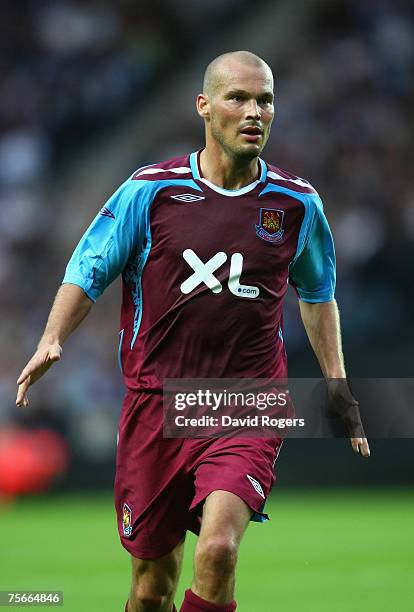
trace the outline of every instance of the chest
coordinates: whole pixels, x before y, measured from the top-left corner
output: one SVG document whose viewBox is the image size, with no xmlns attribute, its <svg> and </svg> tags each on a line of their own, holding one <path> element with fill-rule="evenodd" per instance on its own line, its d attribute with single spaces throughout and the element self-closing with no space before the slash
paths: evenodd
<svg viewBox="0 0 414 612">
<path fill-rule="evenodd" d="M 300 228 L 304 215 L 304 209 L 302 203 L 286 195 L 275 193 L 260 195 L 260 190 L 235 197 L 224 196 L 210 191 L 199 192 L 193 191 L 189 192 L 184 188 L 168 188 L 159 194 L 151 209 L 150 222 L 152 241 L 152 256 L 161 261 L 165 259 L 180 266 L 186 252 L 190 251 L 203 262 L 209 261 L 220 253 L 224 254 L 229 262 L 234 254 L 241 254 L 244 266 L 247 271 L 257 273 L 286 268 L 295 255 Z"/>
</svg>

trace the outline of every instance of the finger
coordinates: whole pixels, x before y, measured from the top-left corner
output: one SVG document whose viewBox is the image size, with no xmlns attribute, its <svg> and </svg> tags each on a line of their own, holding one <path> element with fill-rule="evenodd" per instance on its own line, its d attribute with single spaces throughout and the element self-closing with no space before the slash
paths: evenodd
<svg viewBox="0 0 414 612">
<path fill-rule="evenodd" d="M 17 394 L 16 401 L 17 404 L 21 404 L 23 401 L 26 395 L 26 393 L 30 383 L 30 378 L 25 380 L 26 381 L 20 385 L 19 385 Z"/>
<path fill-rule="evenodd" d="M 363 457 L 369 457 L 370 455 L 370 450 L 368 442 L 366 438 L 364 438 L 362 439 L 362 443 L 360 446 L 360 452 Z"/>
<path fill-rule="evenodd" d="M 16 405 L 20 407 L 22 406 L 26 406 L 28 405 L 28 401 L 26 393 L 28 388 L 30 384 L 30 377 L 28 377 L 23 383 L 19 385 L 16 400 Z"/>
<path fill-rule="evenodd" d="M 24 369 L 21 373 L 17 380 L 17 384 L 19 385 L 25 380 L 28 375 L 27 366 Z"/>
<path fill-rule="evenodd" d="M 33 364 L 32 359 L 25 367 L 17 380 L 18 385 L 24 382 L 27 378 L 29 376 L 37 369 L 38 365 L 34 363 Z"/>
<path fill-rule="evenodd" d="M 362 445 L 362 438 L 351 438 L 351 444 L 354 452 L 359 453 L 360 451 L 360 445 Z"/>
<path fill-rule="evenodd" d="M 366 438 L 351 438 L 351 442 L 354 452 L 360 453 L 363 457 L 369 457 L 370 455 L 370 450 L 368 442 Z"/>
</svg>

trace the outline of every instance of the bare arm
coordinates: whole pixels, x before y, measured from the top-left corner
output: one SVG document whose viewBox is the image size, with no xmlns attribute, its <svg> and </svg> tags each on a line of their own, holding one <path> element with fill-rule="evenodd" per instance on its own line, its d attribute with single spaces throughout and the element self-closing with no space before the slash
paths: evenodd
<svg viewBox="0 0 414 612">
<path fill-rule="evenodd" d="M 335 300 L 328 302 L 314 303 L 310 303 L 299 300 L 301 316 L 307 334 L 311 345 L 315 353 L 323 373 L 326 379 L 340 379 L 345 381 L 346 377 L 341 337 L 339 311 Z M 353 450 L 361 453 L 364 457 L 368 457 L 370 453 L 368 443 L 366 438 L 355 437 L 351 438 L 351 442 Z M 349 392 L 350 398 L 353 398 Z"/>
<path fill-rule="evenodd" d="M 315 353 L 325 378 L 344 378 L 346 377 L 341 337 L 339 313 L 336 301 L 317 303 L 310 303 L 299 300 L 300 310 L 303 323 L 311 345 Z"/>
<path fill-rule="evenodd" d="M 18 406 L 28 406 L 27 391 L 28 387 L 37 381 L 51 366 L 54 362 L 59 360 L 61 356 L 63 343 L 76 328 L 90 311 L 93 303 L 79 286 L 72 284 L 64 284 L 59 288 L 49 315 L 45 330 L 40 340 L 36 351 L 21 373 L 17 381 L 18 387 L 16 402 Z"/>
</svg>

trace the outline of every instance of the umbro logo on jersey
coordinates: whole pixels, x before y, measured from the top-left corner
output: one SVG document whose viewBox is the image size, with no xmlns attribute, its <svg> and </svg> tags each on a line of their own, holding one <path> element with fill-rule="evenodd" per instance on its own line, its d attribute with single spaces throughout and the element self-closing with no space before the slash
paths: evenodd
<svg viewBox="0 0 414 612">
<path fill-rule="evenodd" d="M 194 202 L 202 200 L 206 199 L 205 198 L 204 196 L 200 196 L 189 193 L 184 193 L 186 194 L 182 194 L 170 196 L 173 199 L 184 202 Z"/>
<path fill-rule="evenodd" d="M 254 478 L 248 474 L 246 476 L 251 483 L 253 487 L 260 496 L 264 499 L 265 499 L 265 495 L 263 491 L 262 487 L 258 481 Z"/>
<path fill-rule="evenodd" d="M 115 217 L 113 213 L 106 207 L 103 207 L 100 212 L 101 215 L 104 216 L 114 219 L 115 219 Z"/>
</svg>

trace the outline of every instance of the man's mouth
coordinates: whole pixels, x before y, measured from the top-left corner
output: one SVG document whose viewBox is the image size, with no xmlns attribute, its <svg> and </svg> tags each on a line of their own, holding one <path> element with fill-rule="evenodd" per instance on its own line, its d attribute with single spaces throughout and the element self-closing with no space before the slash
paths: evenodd
<svg viewBox="0 0 414 612">
<path fill-rule="evenodd" d="M 239 131 L 245 138 L 245 139 L 251 142 L 255 142 L 259 140 L 262 136 L 263 134 L 263 130 L 257 126 L 248 126 Z"/>
<path fill-rule="evenodd" d="M 262 135 L 263 131 L 262 129 L 256 126 L 250 126 L 243 128 L 241 131 L 241 133 L 251 135 Z"/>
</svg>

